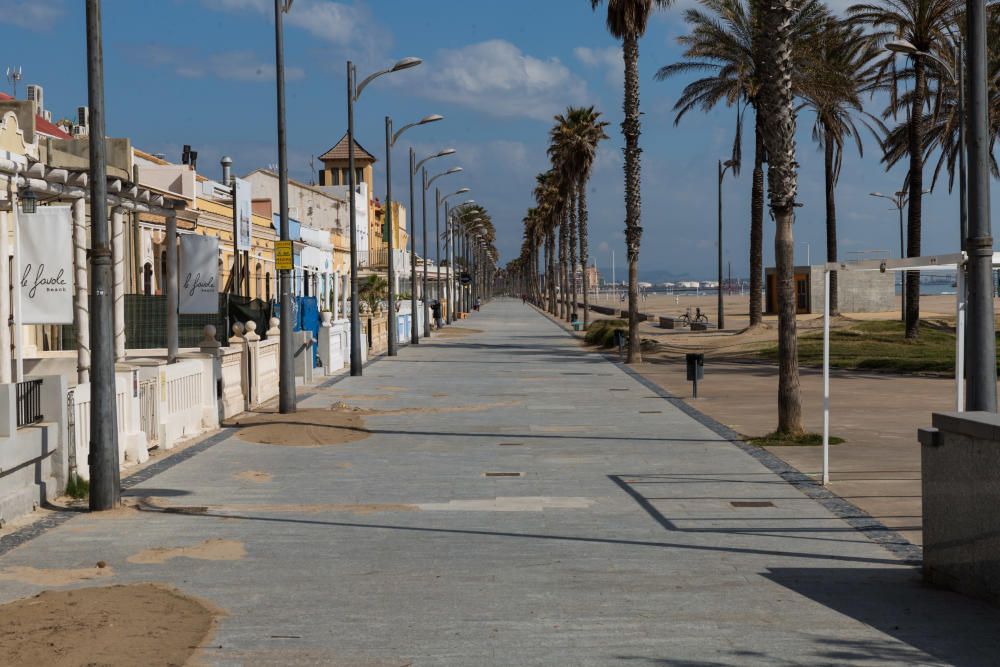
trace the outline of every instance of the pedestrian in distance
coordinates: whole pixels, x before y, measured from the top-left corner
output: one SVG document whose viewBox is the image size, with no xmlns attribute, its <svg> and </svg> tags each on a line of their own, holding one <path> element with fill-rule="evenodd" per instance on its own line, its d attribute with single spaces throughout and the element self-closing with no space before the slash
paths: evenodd
<svg viewBox="0 0 1000 667">
<path fill-rule="evenodd" d="M 435 324 L 435 328 L 440 330 L 443 326 L 442 317 L 442 308 L 440 300 L 435 300 L 431 305 L 432 314 Z"/>
</svg>

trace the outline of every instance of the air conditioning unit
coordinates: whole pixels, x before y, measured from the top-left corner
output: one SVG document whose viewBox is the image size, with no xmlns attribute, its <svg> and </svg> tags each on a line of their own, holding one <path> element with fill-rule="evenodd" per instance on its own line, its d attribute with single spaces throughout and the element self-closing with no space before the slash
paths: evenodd
<svg viewBox="0 0 1000 667">
<path fill-rule="evenodd" d="M 27 99 L 34 102 L 36 107 L 36 113 L 40 115 L 44 113 L 44 92 L 42 86 L 35 84 L 31 84 L 27 86 Z"/>
</svg>

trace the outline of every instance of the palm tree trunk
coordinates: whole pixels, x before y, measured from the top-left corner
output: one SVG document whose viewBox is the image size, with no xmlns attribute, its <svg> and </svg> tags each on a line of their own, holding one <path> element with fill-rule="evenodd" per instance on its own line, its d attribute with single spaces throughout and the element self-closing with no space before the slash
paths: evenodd
<svg viewBox="0 0 1000 667">
<path fill-rule="evenodd" d="M 781 210 L 774 209 L 776 224 L 775 247 L 779 315 L 778 353 L 779 363 L 778 412 L 778 433 L 797 434 L 802 432 L 801 410 L 796 331 L 796 312 L 797 308 L 794 279 L 794 245 L 792 227 L 793 209 L 789 207 Z"/>
<path fill-rule="evenodd" d="M 824 161 L 826 196 L 826 243 L 827 249 L 826 258 L 828 262 L 837 262 L 837 242 L 834 170 L 834 136 L 830 128 L 825 128 L 824 135 Z M 830 276 L 830 314 L 839 314 L 838 289 L 837 284 L 838 274 L 834 270 Z"/>
<path fill-rule="evenodd" d="M 566 275 L 567 253 L 568 229 L 568 213 L 564 207 L 561 216 L 559 230 L 559 275 L 560 283 L 559 306 L 559 319 L 565 319 L 568 317 L 566 300 L 567 292 Z"/>
<path fill-rule="evenodd" d="M 640 342 L 638 328 L 638 284 L 637 274 L 641 232 L 641 204 L 640 185 L 641 173 L 639 140 L 640 132 L 638 63 L 639 52 L 638 35 L 631 31 L 623 38 L 623 53 L 625 69 L 624 100 L 623 108 L 624 116 L 622 127 L 625 140 L 625 175 L 626 237 L 629 283 L 628 289 L 629 297 L 629 344 L 626 362 L 630 364 L 641 362 Z"/>
<path fill-rule="evenodd" d="M 796 0 L 775 0 L 763 6 L 763 80 L 760 109 L 763 120 L 762 127 L 768 158 L 768 188 L 771 207 L 776 223 L 775 248 L 779 325 L 778 340 L 779 372 L 778 403 L 778 433 L 796 436 L 802 432 L 796 329 L 796 309 L 793 255 L 794 245 L 792 228 L 797 184 L 795 145 L 795 118 L 792 89 L 793 60 L 790 24 Z"/>
<path fill-rule="evenodd" d="M 762 324 L 762 294 L 764 202 L 765 198 L 763 160 L 766 151 L 763 138 L 761 116 L 755 105 L 755 143 L 754 166 L 752 178 L 750 249 L 749 311 L 750 327 Z"/>
<path fill-rule="evenodd" d="M 912 58 L 915 75 L 909 132 L 909 151 L 910 155 L 908 216 L 907 233 L 907 257 L 919 257 L 921 250 L 921 235 L 923 172 L 923 125 L 922 121 L 924 97 L 926 82 L 923 58 Z M 919 305 L 920 275 L 918 271 L 908 271 L 906 275 L 905 334 L 906 339 L 916 339 L 919 334 Z"/>
<path fill-rule="evenodd" d="M 589 284 L 587 268 L 588 256 L 588 242 L 586 194 L 586 179 L 582 174 L 578 182 L 577 194 L 578 218 L 579 231 L 580 261 L 582 267 L 583 309 L 583 329 L 587 329 L 589 325 Z"/>
<path fill-rule="evenodd" d="M 570 191 L 570 195 L 568 203 L 569 215 L 569 267 L 568 278 L 570 282 L 570 288 L 569 292 L 570 300 L 570 321 L 573 321 L 577 316 L 577 287 L 576 278 L 577 256 L 577 232 L 578 228 L 577 213 L 577 196 L 575 183 L 571 183 L 569 187 Z"/>
</svg>

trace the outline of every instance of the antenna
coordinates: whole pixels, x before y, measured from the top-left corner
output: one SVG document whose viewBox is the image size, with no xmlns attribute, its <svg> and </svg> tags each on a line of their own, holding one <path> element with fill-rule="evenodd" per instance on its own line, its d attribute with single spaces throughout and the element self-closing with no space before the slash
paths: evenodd
<svg viewBox="0 0 1000 667">
<path fill-rule="evenodd" d="M 23 78 L 21 66 L 8 66 L 6 72 L 6 77 L 8 81 L 12 86 L 14 99 L 17 99 L 17 88 L 18 82 Z"/>
<path fill-rule="evenodd" d="M 310 159 L 310 185 L 315 187 L 315 156 L 311 154 Z"/>
</svg>

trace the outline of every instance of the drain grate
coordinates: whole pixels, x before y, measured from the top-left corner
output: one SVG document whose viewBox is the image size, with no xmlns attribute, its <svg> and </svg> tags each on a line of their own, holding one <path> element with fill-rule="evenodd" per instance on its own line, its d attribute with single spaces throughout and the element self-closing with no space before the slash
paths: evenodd
<svg viewBox="0 0 1000 667">
<path fill-rule="evenodd" d="M 769 507 L 776 507 L 771 501 L 731 501 L 731 506 L 738 508 Z"/>
<path fill-rule="evenodd" d="M 630 390 L 627 388 L 610 388 L 609 391 L 617 391 L 621 392 L 628 391 Z"/>
<path fill-rule="evenodd" d="M 571 375 L 584 376 L 593 375 L 593 373 L 587 372 L 563 372 L 562 375 Z"/>
<path fill-rule="evenodd" d="M 485 477 L 523 477 L 525 473 L 521 472 L 484 472 L 483 475 Z"/>
<path fill-rule="evenodd" d="M 523 443 L 511 442 L 501 442 L 503 443 L 498 443 L 498 446 L 523 446 Z"/>
<path fill-rule="evenodd" d="M 662 411 L 658 410 L 650 410 L 646 411 L 639 411 L 639 414 L 662 414 Z"/>
</svg>

